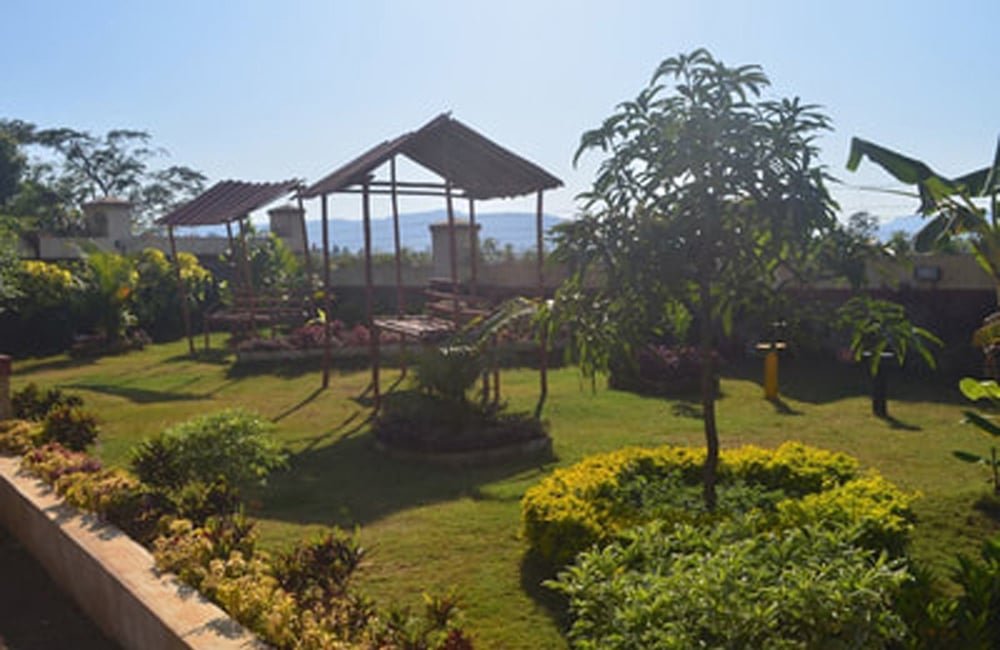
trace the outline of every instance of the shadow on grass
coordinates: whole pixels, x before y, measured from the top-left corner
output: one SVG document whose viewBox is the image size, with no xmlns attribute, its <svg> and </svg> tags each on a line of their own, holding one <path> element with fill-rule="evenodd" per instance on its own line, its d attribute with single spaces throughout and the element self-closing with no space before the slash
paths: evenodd
<svg viewBox="0 0 1000 650">
<path fill-rule="evenodd" d="M 891 415 L 887 415 L 879 418 L 888 424 L 893 429 L 911 431 L 920 431 L 923 429 L 919 426 L 910 424 L 902 421 Z"/>
<path fill-rule="evenodd" d="M 348 527 L 358 524 L 364 525 L 401 510 L 444 501 L 481 496 L 480 487 L 515 475 L 530 473 L 540 476 L 549 470 L 544 467 L 553 461 L 552 457 L 532 457 L 486 467 L 444 467 L 424 462 L 393 459 L 375 449 L 372 436 L 366 433 L 360 435 L 340 436 L 333 444 L 311 446 L 291 457 L 289 470 L 271 476 L 267 489 L 260 494 L 263 504 L 259 517 L 303 524 L 338 525 Z M 353 421 L 349 418 L 340 427 L 350 427 Z M 366 424 L 355 422 L 353 429 L 358 430 Z"/>
<path fill-rule="evenodd" d="M 172 356 L 163 360 L 164 363 L 196 362 L 217 365 L 228 365 L 234 360 L 230 350 L 221 348 L 214 349 L 198 349 L 194 355 L 187 353 Z"/>
<path fill-rule="evenodd" d="M 544 586 L 542 582 L 555 578 L 555 571 L 551 565 L 532 551 L 528 551 L 523 555 L 520 565 L 520 584 L 523 591 L 542 609 L 561 631 L 565 632 L 569 626 L 569 604 L 566 596 Z"/>
<path fill-rule="evenodd" d="M 774 408 L 778 414 L 792 416 L 800 416 L 804 414 L 803 412 L 795 409 L 790 406 L 780 397 L 767 400 Z"/>
<path fill-rule="evenodd" d="M 276 423 L 279 422 L 310 403 L 325 390 L 321 387 L 317 387 L 316 389 L 295 405 L 287 409 L 272 420 Z"/>
<path fill-rule="evenodd" d="M 146 404 L 179 401 L 207 400 L 209 396 L 193 393 L 170 391 L 160 391 L 109 384 L 78 382 L 66 386 L 70 388 L 90 391 L 124 398 L 135 403 Z"/>
<path fill-rule="evenodd" d="M 859 365 L 847 364 L 832 360 L 801 357 L 782 359 L 780 369 L 780 393 L 790 400 L 815 404 L 827 403 L 844 399 L 870 395 L 871 380 L 866 368 Z M 927 402 L 946 404 L 961 404 L 963 399 L 956 385 L 939 376 L 927 376 L 912 372 L 904 372 L 897 368 L 891 370 L 889 378 L 890 401 Z M 723 378 L 737 379 L 761 383 L 763 375 L 760 359 L 746 359 L 726 365 L 721 372 Z"/>
<path fill-rule="evenodd" d="M 33 363 L 31 359 L 19 360 L 17 362 L 16 374 L 42 372 L 78 368 L 85 366 L 94 364 L 100 357 L 62 357 L 44 361 L 40 361 Z"/>
</svg>

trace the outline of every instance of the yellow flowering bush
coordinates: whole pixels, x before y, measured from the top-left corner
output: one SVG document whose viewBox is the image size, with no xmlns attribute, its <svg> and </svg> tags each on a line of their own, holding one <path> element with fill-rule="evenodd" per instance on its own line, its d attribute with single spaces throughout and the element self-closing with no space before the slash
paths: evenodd
<svg viewBox="0 0 1000 650">
<path fill-rule="evenodd" d="M 0 455 L 21 455 L 33 448 L 35 442 L 41 436 L 41 424 L 26 420 L 13 419 L 0 421 Z"/>
<path fill-rule="evenodd" d="M 532 550 L 557 567 L 566 564 L 581 551 L 595 544 L 607 544 L 630 527 L 655 519 L 692 522 L 727 516 L 725 512 L 709 515 L 678 494 L 674 509 L 654 506 L 672 498 L 670 491 L 690 490 L 699 484 L 705 453 L 703 448 L 667 446 L 658 448 L 628 448 L 587 458 L 573 466 L 560 469 L 526 492 L 522 501 L 522 532 Z M 859 478 L 859 461 L 845 454 L 810 447 L 790 441 L 773 450 L 752 446 L 721 451 L 719 468 L 720 486 L 734 486 L 736 508 L 761 507 L 781 512 L 780 522 L 792 523 L 798 518 L 822 517 L 827 511 L 836 514 L 838 523 L 855 523 L 864 529 L 866 541 L 898 546 L 908 533 L 909 502 L 913 499 L 876 475 Z M 797 510 L 785 501 L 795 502 L 810 495 L 816 495 Z M 878 518 L 887 511 L 896 517 L 883 521 Z"/>
<path fill-rule="evenodd" d="M 857 542 L 865 547 L 877 550 L 884 549 L 896 554 L 901 554 L 914 523 L 914 519 L 911 504 L 918 495 L 905 492 L 873 471 L 864 476 L 826 490 L 805 496 L 800 499 L 788 499 L 778 504 L 779 521 L 786 526 L 817 524 L 829 526 L 845 526 L 854 530 Z"/>
</svg>

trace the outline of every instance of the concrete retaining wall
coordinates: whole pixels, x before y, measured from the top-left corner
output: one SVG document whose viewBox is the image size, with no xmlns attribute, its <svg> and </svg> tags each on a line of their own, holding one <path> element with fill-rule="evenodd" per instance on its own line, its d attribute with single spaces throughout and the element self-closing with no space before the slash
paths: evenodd
<svg viewBox="0 0 1000 650">
<path fill-rule="evenodd" d="M 195 648 L 206 649 L 267 648 L 221 610 L 172 578 L 157 576 L 151 554 L 117 529 L 64 504 L 52 490 L 36 479 L 18 472 L 19 459 L 0 457 L 0 521 L 42 565 L 54 580 L 105 633 L 126 648 L 146 650 Z"/>
</svg>

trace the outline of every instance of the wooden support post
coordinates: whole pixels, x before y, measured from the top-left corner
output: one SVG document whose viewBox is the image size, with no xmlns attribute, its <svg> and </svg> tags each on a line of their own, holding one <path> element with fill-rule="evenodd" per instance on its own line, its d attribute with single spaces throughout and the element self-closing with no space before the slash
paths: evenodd
<svg viewBox="0 0 1000 650">
<path fill-rule="evenodd" d="M 323 275 L 322 279 L 323 285 L 324 333 L 324 344 L 322 388 L 327 388 L 329 384 L 331 357 L 331 313 L 330 284 L 329 229 L 328 194 L 322 194 L 321 203 L 323 258 Z"/>
<path fill-rule="evenodd" d="M 451 181 L 447 180 L 445 189 L 447 213 L 449 245 L 451 290 L 453 295 L 452 301 L 453 307 L 453 316 L 456 329 L 459 327 L 460 322 L 459 302 L 457 297 L 460 293 L 458 284 L 459 280 L 458 275 L 457 244 L 455 228 L 455 222 L 452 192 Z"/>
<path fill-rule="evenodd" d="M 372 384 L 374 411 L 378 411 L 381 405 L 381 398 L 379 380 L 380 353 L 379 346 L 379 335 L 374 320 L 374 295 L 372 265 L 371 223 L 369 185 L 367 179 L 363 186 L 363 219 L 365 254 L 366 309 L 367 323 L 370 334 L 370 353 L 372 365 Z"/>
<path fill-rule="evenodd" d="M 470 272 L 469 291 L 471 295 L 477 295 L 478 247 L 478 240 L 476 227 L 475 200 L 470 198 L 468 203 L 469 215 Z"/>
<path fill-rule="evenodd" d="M 309 280 L 310 292 L 312 289 L 312 282 L 313 272 L 307 228 L 307 224 L 305 216 L 304 203 L 301 194 L 301 185 L 296 197 L 300 218 L 300 227 L 302 232 L 303 242 L 303 250 L 306 273 Z"/>
<path fill-rule="evenodd" d="M 168 235 L 175 271 L 176 280 L 178 285 L 178 292 L 186 337 L 189 345 L 189 351 L 191 355 L 195 355 L 195 349 L 192 331 L 190 308 L 188 303 L 186 285 L 182 276 L 173 229 L 173 225 L 168 225 Z"/>
<path fill-rule="evenodd" d="M 390 180 L 391 204 L 393 223 L 394 246 L 395 258 L 396 306 L 397 317 L 402 318 L 405 311 L 405 295 L 402 277 L 402 264 L 401 241 L 399 218 L 398 198 L 396 168 L 396 159 L 394 155 L 390 160 Z M 403 376 L 407 374 L 406 336 L 401 336 L 400 341 L 400 363 Z"/>
<path fill-rule="evenodd" d="M 246 284 L 247 296 L 249 311 L 249 330 L 251 335 L 256 336 L 256 299 L 253 284 L 252 270 L 250 266 L 247 224 L 250 215 L 246 215 L 240 221 L 240 235 L 243 265 Z"/>
<path fill-rule="evenodd" d="M 540 306 L 544 305 L 546 295 L 545 290 L 544 265 L 544 235 L 543 212 L 543 190 L 537 192 L 536 215 L 537 271 L 538 283 L 538 294 Z M 548 392 L 547 369 L 548 357 L 548 334 L 547 329 L 543 328 L 540 334 L 540 354 L 539 358 L 540 374 L 540 395 L 535 411 L 536 419 L 541 417 Z"/>
</svg>

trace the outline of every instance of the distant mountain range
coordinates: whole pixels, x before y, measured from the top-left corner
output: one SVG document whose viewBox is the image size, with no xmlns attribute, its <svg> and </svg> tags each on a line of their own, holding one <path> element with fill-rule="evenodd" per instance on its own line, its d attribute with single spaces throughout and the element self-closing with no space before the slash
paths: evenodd
<svg viewBox="0 0 1000 650">
<path fill-rule="evenodd" d="M 516 212 L 477 213 L 476 220 L 480 227 L 480 243 L 489 238 L 495 239 L 501 249 L 510 244 L 516 252 L 534 248 L 536 244 L 535 214 Z M 431 245 L 430 224 L 448 221 L 445 209 L 425 212 L 400 214 L 400 237 L 403 246 L 416 251 L 430 250 Z M 363 249 L 363 228 L 360 220 L 330 219 L 331 246 L 355 252 Z M 374 251 L 393 252 L 393 232 L 391 215 L 372 220 L 372 240 Z M 320 220 L 307 220 L 307 229 L 310 246 L 320 246 L 322 241 L 322 224 Z M 568 220 L 554 215 L 544 214 L 543 223 L 546 234 L 555 225 Z M 456 212 L 455 219 L 467 220 L 468 214 Z"/>
</svg>

